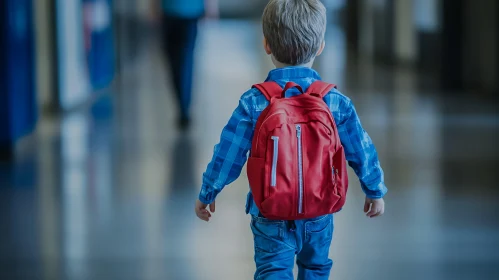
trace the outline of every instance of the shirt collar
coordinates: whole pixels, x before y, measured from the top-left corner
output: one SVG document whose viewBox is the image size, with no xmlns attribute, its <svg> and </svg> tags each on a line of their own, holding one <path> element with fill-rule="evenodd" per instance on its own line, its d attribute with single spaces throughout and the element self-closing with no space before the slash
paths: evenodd
<svg viewBox="0 0 499 280">
<path fill-rule="evenodd" d="M 320 76 L 316 71 L 311 68 L 298 66 L 297 67 L 289 66 L 291 67 L 279 68 L 270 71 L 266 80 L 267 81 L 274 81 L 282 79 L 291 80 L 291 79 L 308 78 L 314 78 L 318 80 L 322 80 Z"/>
</svg>

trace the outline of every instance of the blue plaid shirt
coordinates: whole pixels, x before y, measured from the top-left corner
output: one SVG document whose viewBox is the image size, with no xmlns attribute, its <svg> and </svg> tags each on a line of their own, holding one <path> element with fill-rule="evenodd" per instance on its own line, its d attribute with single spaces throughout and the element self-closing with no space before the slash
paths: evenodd
<svg viewBox="0 0 499 280">
<path fill-rule="evenodd" d="M 256 89 L 251 89 L 242 95 L 238 106 L 222 132 L 220 142 L 214 149 L 214 155 L 203 176 L 203 182 L 199 197 L 200 201 L 206 204 L 212 203 L 225 186 L 236 180 L 247 160 L 248 153 L 251 148 L 253 135 L 257 120 L 261 113 L 269 104 L 264 95 Z M 381 198 L 386 194 L 387 189 L 384 183 L 384 176 L 374 144 L 369 136 L 362 127 L 354 106 L 349 98 L 344 95 L 334 88 L 330 93 L 325 96 L 324 100 L 330 109 L 337 125 L 340 138 L 345 151 L 347 161 L 359 178 L 362 189 L 368 198 Z M 287 82 L 292 81 L 298 84 L 305 90 L 315 81 L 321 79 L 318 73 L 312 69 L 304 67 L 289 67 L 276 69 L 270 72 L 266 81 L 274 81 L 283 87 Z M 247 199 L 246 212 L 257 216 L 259 212 L 250 191 Z M 299 94 L 297 90 L 288 90 L 287 96 Z"/>
</svg>

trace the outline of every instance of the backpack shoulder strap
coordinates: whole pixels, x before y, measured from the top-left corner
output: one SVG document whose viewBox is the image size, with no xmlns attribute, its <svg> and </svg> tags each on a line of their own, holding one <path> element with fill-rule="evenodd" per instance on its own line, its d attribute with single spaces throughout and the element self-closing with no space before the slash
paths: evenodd
<svg viewBox="0 0 499 280">
<path fill-rule="evenodd" d="M 319 80 L 317 80 L 308 87 L 307 93 L 320 96 L 322 98 L 324 98 L 333 88 L 335 89 L 338 87 L 334 84 L 330 84 Z"/>
<path fill-rule="evenodd" d="M 266 98 L 266 99 L 270 101 L 273 97 L 280 97 L 282 93 L 283 89 L 275 82 L 266 82 L 262 83 L 253 85 L 253 88 L 255 88 L 259 90 Z"/>
</svg>

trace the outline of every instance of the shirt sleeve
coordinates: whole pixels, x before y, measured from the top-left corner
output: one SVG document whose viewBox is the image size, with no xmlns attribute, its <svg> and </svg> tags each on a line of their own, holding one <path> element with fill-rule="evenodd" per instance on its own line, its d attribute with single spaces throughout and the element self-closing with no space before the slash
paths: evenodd
<svg viewBox="0 0 499 280">
<path fill-rule="evenodd" d="M 247 160 L 247 154 L 250 149 L 253 135 L 253 125 L 249 111 L 246 105 L 241 100 L 238 106 L 233 113 L 228 123 L 224 128 L 221 134 L 220 141 L 215 147 L 213 156 L 203 176 L 203 181 L 201 190 L 199 196 L 199 200 L 206 204 L 212 203 L 225 186 L 236 180 L 239 176 L 243 167 Z"/>
<path fill-rule="evenodd" d="M 369 135 L 363 128 L 354 106 L 349 100 L 346 106 L 346 113 L 344 118 L 338 125 L 339 136 L 345 151 L 346 159 L 360 180 L 362 189 L 366 196 L 374 199 L 381 198 L 388 192 L 384 182 L 384 173 L 381 167 L 376 149 Z"/>
</svg>

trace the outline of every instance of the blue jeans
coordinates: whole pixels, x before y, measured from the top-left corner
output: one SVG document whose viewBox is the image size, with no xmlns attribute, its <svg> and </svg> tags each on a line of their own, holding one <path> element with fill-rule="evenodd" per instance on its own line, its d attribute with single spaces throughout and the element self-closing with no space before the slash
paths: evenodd
<svg viewBox="0 0 499 280">
<path fill-rule="evenodd" d="M 251 227 L 254 237 L 256 271 L 254 279 L 263 279 L 267 280 L 282 279 L 294 279 L 293 272 L 295 256 L 298 267 L 298 280 L 305 280 L 328 279 L 332 265 L 332 260 L 328 258 L 330 245 L 332 240 L 333 227 L 333 215 L 327 215 L 308 220 L 286 221 L 280 221 L 270 220 L 257 216 L 252 216 Z"/>
</svg>

